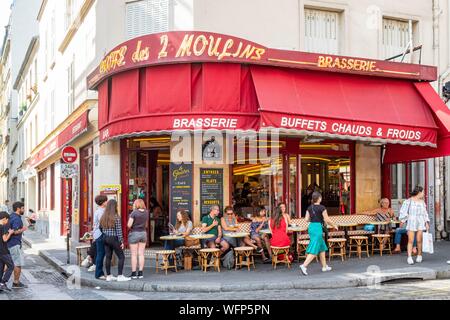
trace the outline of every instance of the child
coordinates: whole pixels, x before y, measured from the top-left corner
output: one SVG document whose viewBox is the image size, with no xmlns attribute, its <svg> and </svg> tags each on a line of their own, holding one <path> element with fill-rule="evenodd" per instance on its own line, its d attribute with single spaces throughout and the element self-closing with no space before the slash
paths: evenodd
<svg viewBox="0 0 450 320">
<path fill-rule="evenodd" d="M 268 220 L 266 217 L 266 210 L 264 207 L 260 207 L 257 211 L 255 211 L 253 215 L 253 219 L 251 225 L 251 236 L 252 240 L 256 241 L 256 243 L 259 248 L 263 248 L 263 241 L 268 249 L 269 257 L 271 258 L 270 241 L 268 235 L 266 234 L 261 235 L 260 232 L 263 229 L 268 229 Z M 266 257 L 263 250 L 262 255 L 263 263 L 268 263 L 272 260 Z"/>
<path fill-rule="evenodd" d="M 8 231 L 7 227 L 9 219 L 9 214 L 6 212 L 0 212 L 0 291 L 11 291 L 7 286 L 8 281 L 9 281 L 12 274 L 14 268 L 14 264 L 13 262 L 7 246 L 7 242 L 11 236 L 14 232 L 14 230 L 10 229 Z M 4 269 L 6 265 L 6 270 Z"/>
</svg>

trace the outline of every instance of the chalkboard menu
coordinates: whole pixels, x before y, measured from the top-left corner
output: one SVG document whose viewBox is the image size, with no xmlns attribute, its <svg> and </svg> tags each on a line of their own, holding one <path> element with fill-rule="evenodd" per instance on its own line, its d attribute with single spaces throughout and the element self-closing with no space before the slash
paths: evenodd
<svg viewBox="0 0 450 320">
<path fill-rule="evenodd" d="M 201 212 L 202 217 L 210 213 L 210 207 L 213 205 L 219 205 L 221 212 L 223 209 L 223 169 L 216 169 L 200 168 L 200 190 Z"/>
<path fill-rule="evenodd" d="M 187 211 L 193 220 L 192 208 L 192 204 L 193 194 L 192 190 L 193 172 L 193 165 L 190 163 L 186 163 L 180 164 L 170 163 L 170 182 L 171 214 L 170 221 L 174 226 L 176 223 L 176 216 L 177 210 L 181 210 L 183 209 Z"/>
</svg>

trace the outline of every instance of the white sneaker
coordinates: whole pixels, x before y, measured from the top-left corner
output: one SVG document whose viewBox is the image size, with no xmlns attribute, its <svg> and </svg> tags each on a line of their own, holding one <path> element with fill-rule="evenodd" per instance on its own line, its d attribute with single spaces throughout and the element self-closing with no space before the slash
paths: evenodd
<svg viewBox="0 0 450 320">
<path fill-rule="evenodd" d="M 89 266 L 88 272 L 95 272 L 96 268 L 95 264 L 94 266 L 93 264 L 90 268 Z"/>
<path fill-rule="evenodd" d="M 418 263 L 421 263 L 423 259 L 422 256 L 418 255 L 416 259 L 417 264 Z"/>
<path fill-rule="evenodd" d="M 414 263 L 413 259 L 410 255 L 410 257 L 408 257 L 407 262 L 409 265 L 413 265 Z"/>
<path fill-rule="evenodd" d="M 450 264 L 450 260 L 449 260 L 445 262 L 448 264 Z"/>
<path fill-rule="evenodd" d="M 322 272 L 328 272 L 332 270 L 332 268 L 327 265 L 326 267 L 322 268 Z"/>
<path fill-rule="evenodd" d="M 91 262 L 89 257 L 86 258 L 86 260 L 85 258 L 81 264 L 82 267 L 87 268 L 90 266 L 91 266 Z"/>
<path fill-rule="evenodd" d="M 303 275 L 307 276 L 308 275 L 307 270 L 307 268 L 302 264 L 301 266 L 300 264 L 300 269 Z"/>
<path fill-rule="evenodd" d="M 117 279 L 117 278 L 111 275 L 107 276 L 106 275 L 106 280 L 107 282 L 116 281 Z"/>
<path fill-rule="evenodd" d="M 124 282 L 129 281 L 132 279 L 129 277 L 127 277 L 123 275 L 119 275 L 117 278 L 118 283 L 119 282 Z"/>
</svg>

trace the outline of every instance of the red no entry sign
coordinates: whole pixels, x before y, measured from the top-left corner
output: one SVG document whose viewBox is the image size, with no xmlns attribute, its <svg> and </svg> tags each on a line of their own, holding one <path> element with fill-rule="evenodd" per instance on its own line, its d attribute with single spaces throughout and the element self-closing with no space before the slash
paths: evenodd
<svg viewBox="0 0 450 320">
<path fill-rule="evenodd" d="M 77 160 L 78 156 L 77 150 L 73 147 L 71 146 L 67 146 L 65 147 L 64 147 L 61 154 L 62 160 L 66 163 L 73 163 Z"/>
</svg>

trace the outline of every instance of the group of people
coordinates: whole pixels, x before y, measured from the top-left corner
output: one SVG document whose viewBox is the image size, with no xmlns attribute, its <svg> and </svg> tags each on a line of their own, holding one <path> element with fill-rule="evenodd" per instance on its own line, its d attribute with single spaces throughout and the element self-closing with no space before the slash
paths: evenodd
<svg viewBox="0 0 450 320">
<path fill-rule="evenodd" d="M 144 253 L 148 237 L 148 225 L 149 215 L 143 200 L 139 199 L 134 202 L 133 210 L 129 217 L 127 225 L 129 232 L 128 240 L 131 253 L 132 274 L 128 277 L 123 274 L 125 259 L 124 249 L 125 247 L 121 219 L 118 210 L 118 205 L 116 200 L 110 199 L 103 195 L 99 195 L 94 199 L 98 207 L 94 214 L 93 233 L 93 243 L 89 254 L 94 264 L 89 270 L 95 271 L 95 278 L 100 280 L 124 282 L 133 279 L 143 278 L 144 262 Z M 111 268 L 113 254 L 116 254 L 118 261 L 118 268 L 117 277 L 112 275 Z"/>
<path fill-rule="evenodd" d="M 94 215 L 94 247 L 95 275 L 97 279 L 124 281 L 134 279 L 143 278 L 144 264 L 144 253 L 148 237 L 149 221 L 149 214 L 142 199 L 134 201 L 134 209 L 129 218 L 127 226 L 129 230 L 128 240 L 131 253 L 131 273 L 129 277 L 123 275 L 125 256 L 121 221 L 115 200 L 108 200 L 105 196 L 99 195 L 95 200 L 98 207 Z M 250 228 L 250 235 L 239 238 L 233 237 L 229 234 L 239 231 L 238 220 L 232 206 L 226 206 L 220 219 L 220 207 L 214 204 L 210 209 L 209 214 L 204 216 L 201 221 L 202 232 L 213 237 L 202 241 L 202 247 L 214 248 L 218 247 L 223 255 L 234 247 L 244 245 L 254 248 L 256 252 L 260 253 L 264 262 L 269 263 L 272 257 L 271 246 L 280 247 L 290 246 L 292 242 L 292 234 L 287 230 L 292 221 L 286 209 L 286 205 L 282 203 L 276 208 L 269 219 L 265 208 L 261 207 L 254 213 Z M 399 218 L 401 225 L 395 232 L 395 252 L 400 252 L 401 236 L 406 233 L 408 237 L 408 253 L 407 264 L 413 264 L 413 252 L 417 252 L 416 263 L 422 262 L 422 239 L 423 231 L 429 231 L 430 226 L 428 214 L 425 205 L 423 188 L 419 186 L 413 190 L 410 198 L 404 202 L 400 210 Z M 308 275 L 307 267 L 316 257 L 320 258 L 323 273 L 333 270 L 326 262 L 327 245 L 323 236 L 325 226 L 329 225 L 337 230 L 338 228 L 329 217 L 326 209 L 321 203 L 322 197 L 320 192 L 314 191 L 311 196 L 312 204 L 307 208 L 305 219 L 309 224 L 308 231 L 310 242 L 306 250 L 307 258 L 300 267 L 302 275 Z M 176 224 L 173 228 L 172 233 L 182 236 L 183 239 L 165 241 L 164 249 L 171 250 L 186 244 L 193 229 L 193 224 L 187 211 L 179 210 L 176 216 Z M 389 199 L 381 199 L 379 208 L 362 214 L 376 215 L 378 220 L 389 220 L 394 218 L 394 212 L 389 206 Z M 113 252 L 118 256 L 118 276 L 114 277 L 111 273 L 111 263 Z M 270 229 L 269 233 L 260 233 L 264 229 Z M 389 227 L 385 226 L 384 232 L 389 231 Z M 103 261 L 105 257 L 105 270 L 103 270 Z"/>
</svg>

